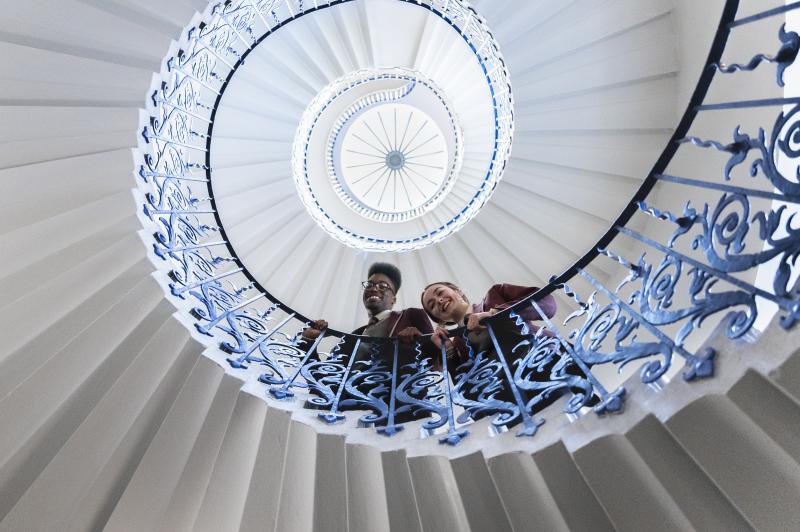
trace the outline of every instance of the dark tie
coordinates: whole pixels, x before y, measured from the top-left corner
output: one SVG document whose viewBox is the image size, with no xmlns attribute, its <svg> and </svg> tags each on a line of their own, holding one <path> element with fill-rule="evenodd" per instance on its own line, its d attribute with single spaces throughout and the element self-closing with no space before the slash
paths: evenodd
<svg viewBox="0 0 800 532">
<path fill-rule="evenodd" d="M 379 319 L 375 316 L 372 316 L 369 320 L 367 326 L 368 327 L 369 327 L 377 323 L 378 323 Z"/>
</svg>

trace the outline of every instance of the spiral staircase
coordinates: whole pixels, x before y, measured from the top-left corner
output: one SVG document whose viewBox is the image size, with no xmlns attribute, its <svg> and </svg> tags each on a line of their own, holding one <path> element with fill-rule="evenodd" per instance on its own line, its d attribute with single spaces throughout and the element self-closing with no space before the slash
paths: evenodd
<svg viewBox="0 0 800 532">
<path fill-rule="evenodd" d="M 519 437 L 517 428 L 498 433 L 488 417 L 468 424 L 470 435 L 455 445 L 444 445 L 417 421 L 390 438 L 358 425 L 358 413 L 348 413 L 344 423 L 326 424 L 300 400 L 278 400 L 258 378 L 258 367 L 243 368 L 191 315 L 192 304 L 175 295 L 170 267 L 159 255 L 140 170 L 144 151 L 155 142 L 148 120 L 169 59 L 186 49 L 188 29 L 220 18 L 232 4 L 199 0 L 40 0 L 4 4 L 1 17 L 0 176 L 7 192 L 0 207 L 3 346 L 0 356 L 0 530 L 278 530 L 800 530 L 800 338 L 784 318 L 796 310 L 759 305 L 759 322 L 733 340 L 728 322 L 712 319 L 684 345 L 695 354 L 712 347 L 717 354 L 713 379 L 682 380 L 676 363 L 654 379 L 641 379 L 636 364 L 595 368 L 604 389 L 626 388 L 625 411 L 602 416 L 569 408 L 566 396 L 540 414 L 545 422 L 532 437 Z M 497 280 L 540 286 L 579 263 L 585 278 L 612 287 L 638 268 L 621 257 L 638 257 L 647 246 L 634 238 L 616 240 L 604 260 L 583 261 L 627 211 L 624 226 L 664 243 L 687 199 L 710 202 L 714 189 L 682 189 L 661 180 L 639 209 L 631 202 L 682 124 L 718 35 L 720 16 L 746 21 L 727 44 L 723 61 L 744 63 L 757 52 L 775 53 L 780 23 L 797 30 L 797 11 L 780 11 L 783 2 L 697 2 L 674 0 L 475 1 L 472 7 L 502 56 L 510 81 L 513 105 L 513 146 L 474 134 L 501 122 L 469 77 L 482 72 L 455 68 L 467 47 L 434 12 L 400 0 L 250 2 L 265 25 L 280 26 L 255 46 L 246 32 L 232 37 L 249 44 L 248 53 L 214 104 L 214 135 L 196 138 L 209 156 L 194 168 L 211 171 L 214 213 L 228 245 L 248 279 L 238 286 L 264 292 L 302 317 L 326 317 L 337 330 L 347 331 L 366 321 L 357 288 L 371 262 L 383 259 L 398 265 L 405 276 L 397 307 L 417 306 L 417 294 L 429 281 L 449 278 L 476 296 Z M 324 157 L 298 171 L 300 133 L 313 134 L 308 112 L 343 80 L 354 87 L 377 72 L 386 77 L 369 94 L 390 100 L 412 90 L 459 118 L 444 166 L 464 177 L 419 200 L 420 217 L 382 226 L 340 205 L 349 234 L 390 229 L 374 238 L 384 241 L 408 228 L 430 239 L 417 247 L 404 232 L 398 248 L 357 247 L 313 213 L 314 181 L 328 179 Z M 736 146 L 713 156 L 705 139 L 728 139 L 737 124 L 770 126 L 777 110 L 745 107 L 721 118 L 697 115 L 692 131 L 695 151 L 678 152 L 672 174 L 717 177 Z M 775 65 L 729 70 L 736 83 L 710 87 L 712 101 L 744 99 L 751 89 L 762 98 L 795 98 L 791 66 L 785 71 L 786 87 L 775 85 Z M 565 290 L 551 289 L 559 304 L 558 323 L 587 307 Z M 755 266 L 738 281 L 769 286 L 775 271 Z M 475 196 L 477 206 L 452 234 L 437 235 Z M 773 186 L 736 182 L 772 199 Z M 351 103 L 372 104 L 356 88 Z M 323 155 L 328 138 L 320 138 L 312 151 Z M 307 176 L 311 192 L 306 197 L 298 176 Z"/>
</svg>

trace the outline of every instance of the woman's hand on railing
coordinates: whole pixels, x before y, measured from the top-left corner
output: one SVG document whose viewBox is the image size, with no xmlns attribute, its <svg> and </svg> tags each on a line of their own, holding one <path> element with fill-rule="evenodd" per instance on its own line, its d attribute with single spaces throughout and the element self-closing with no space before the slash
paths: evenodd
<svg viewBox="0 0 800 532">
<path fill-rule="evenodd" d="M 498 310 L 492 309 L 488 311 L 469 314 L 467 320 L 467 324 L 466 326 L 468 331 L 475 331 L 482 330 L 486 328 L 482 321 L 483 320 L 496 314 Z"/>
<path fill-rule="evenodd" d="M 453 343 L 449 338 L 450 333 L 448 330 L 441 327 L 438 327 L 431 336 L 431 342 L 435 345 L 437 349 L 441 349 L 442 344 L 444 343 L 446 351 L 450 351 L 453 347 Z"/>
</svg>

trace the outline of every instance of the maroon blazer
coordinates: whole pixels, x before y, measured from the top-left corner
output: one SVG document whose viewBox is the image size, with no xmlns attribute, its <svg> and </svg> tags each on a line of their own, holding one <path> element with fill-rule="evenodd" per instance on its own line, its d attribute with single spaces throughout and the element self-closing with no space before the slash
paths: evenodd
<svg viewBox="0 0 800 532">
<path fill-rule="evenodd" d="M 537 291 L 539 287 L 529 287 L 503 283 L 493 285 L 486 294 L 482 301 L 472 305 L 472 313 L 484 312 L 494 309 L 501 311 L 510 307 Z M 541 328 L 531 322 L 543 319 L 532 305 L 528 304 L 517 310 L 517 314 L 526 322 L 531 334 L 534 334 Z M 448 368 L 452 374 L 457 365 L 467 360 L 469 350 L 462 337 L 454 337 L 453 341 L 457 351 L 452 364 Z M 469 332 L 469 340 L 477 351 L 494 348 L 486 331 Z M 547 318 L 552 318 L 557 311 L 555 299 L 552 295 L 547 295 L 536 302 Z M 509 334 L 519 334 L 518 328 L 509 320 L 504 320 L 495 330 L 497 337 L 501 338 Z M 549 330 L 545 330 L 548 335 L 553 335 Z"/>
<path fill-rule="evenodd" d="M 392 311 L 387 318 L 387 330 L 394 331 L 395 335 L 407 327 L 415 327 L 423 334 L 431 334 L 433 331 L 433 326 L 426 312 L 420 308 L 410 308 L 400 311 Z M 302 350 L 308 350 L 314 342 L 302 336 L 296 346 Z M 360 335 L 364 332 L 368 325 L 366 324 L 354 330 L 351 334 Z"/>
<path fill-rule="evenodd" d="M 505 284 L 497 284 L 490 288 L 481 302 L 472 305 L 473 312 L 485 312 L 494 308 L 498 310 L 504 310 L 513 305 L 521 301 L 538 290 L 536 286 L 523 286 L 503 283 Z M 556 313 L 556 299 L 551 295 L 547 295 L 536 302 L 548 318 L 552 318 Z M 543 319 L 532 305 L 529 305 L 517 312 L 526 322 Z"/>
<path fill-rule="evenodd" d="M 395 335 L 401 331 L 408 327 L 415 327 L 423 334 L 429 334 L 433 332 L 433 327 L 431 322 L 425 311 L 420 308 L 408 308 L 401 311 L 392 311 L 390 315 L 386 318 L 388 330 L 393 330 Z M 368 325 L 364 325 L 352 331 L 352 334 L 362 335 Z"/>
<path fill-rule="evenodd" d="M 502 311 L 512 306 L 537 291 L 539 287 L 528 287 L 510 284 L 496 284 L 491 287 L 481 302 L 473 305 L 473 313 L 483 312 L 495 309 Z M 552 318 L 556 313 L 557 308 L 555 299 L 552 295 L 548 295 L 535 302 L 548 318 Z M 530 322 L 543 319 L 532 305 L 528 304 L 516 312 L 523 320 Z M 531 332 L 535 333 L 540 327 L 528 323 L 532 328 Z"/>
</svg>

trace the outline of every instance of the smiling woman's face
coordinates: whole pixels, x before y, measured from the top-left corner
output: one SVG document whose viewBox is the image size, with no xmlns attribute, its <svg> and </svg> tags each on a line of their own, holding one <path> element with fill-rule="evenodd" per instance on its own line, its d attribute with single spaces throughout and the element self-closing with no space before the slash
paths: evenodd
<svg viewBox="0 0 800 532">
<path fill-rule="evenodd" d="M 423 294 L 422 299 L 423 305 L 426 311 L 440 322 L 460 322 L 466 314 L 469 304 L 465 301 L 460 292 L 446 285 L 440 284 L 435 284 L 428 287 Z"/>
</svg>

